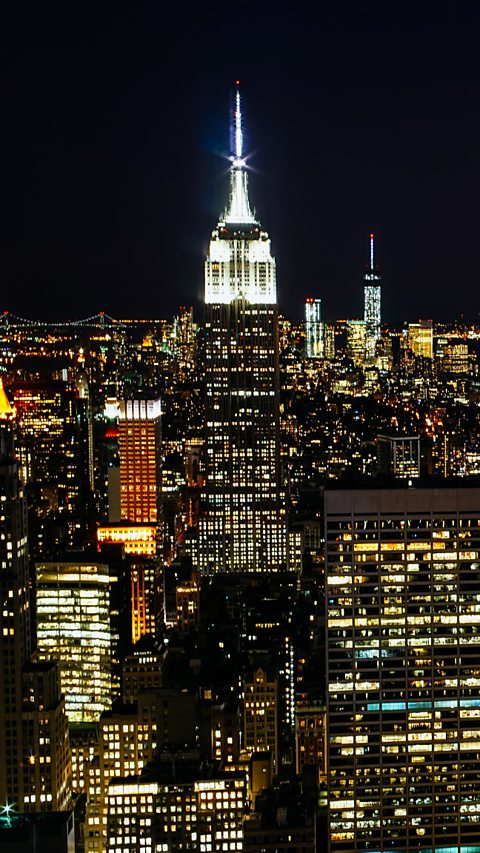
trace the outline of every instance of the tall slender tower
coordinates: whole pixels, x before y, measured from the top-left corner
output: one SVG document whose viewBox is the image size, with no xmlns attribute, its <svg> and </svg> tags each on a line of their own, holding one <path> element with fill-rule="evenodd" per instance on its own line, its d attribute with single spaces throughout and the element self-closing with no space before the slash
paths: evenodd
<svg viewBox="0 0 480 853">
<path fill-rule="evenodd" d="M 323 328 L 321 320 L 321 299 L 306 298 L 305 307 L 305 331 L 306 345 L 305 350 L 307 358 L 315 358 L 324 356 L 323 347 Z"/>
<path fill-rule="evenodd" d="M 369 266 L 364 275 L 364 310 L 365 332 L 365 353 L 367 361 L 373 359 L 375 355 L 376 342 L 381 336 L 381 277 L 375 264 L 375 241 L 374 234 L 370 233 L 370 257 Z"/>
<path fill-rule="evenodd" d="M 207 513 L 200 525 L 199 565 L 203 572 L 232 571 L 274 571 L 283 567 L 286 559 L 286 533 L 284 501 L 280 483 L 278 321 L 275 260 L 272 256 L 268 234 L 263 231 L 250 205 L 248 193 L 248 178 L 243 151 L 241 100 L 237 82 L 233 126 L 234 148 L 231 160 L 229 205 L 213 232 L 205 265 L 205 349 L 207 454 L 208 458 Z"/>
</svg>

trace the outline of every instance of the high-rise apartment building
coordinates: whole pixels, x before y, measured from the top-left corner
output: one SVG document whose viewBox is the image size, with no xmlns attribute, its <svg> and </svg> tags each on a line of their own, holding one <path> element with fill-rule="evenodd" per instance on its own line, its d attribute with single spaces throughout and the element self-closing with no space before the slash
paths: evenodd
<svg viewBox="0 0 480 853">
<path fill-rule="evenodd" d="M 235 144 L 230 176 L 230 202 L 212 235 L 205 265 L 205 353 L 207 452 L 207 513 L 200 525 L 199 565 L 203 572 L 230 571 L 271 571 L 280 569 L 286 560 L 286 531 L 280 471 L 279 412 L 278 312 L 276 290 L 276 270 L 267 233 L 263 231 L 251 208 L 248 193 L 248 179 L 243 150 L 240 93 L 236 92 L 234 120 Z"/>
<path fill-rule="evenodd" d="M 381 278 L 375 263 L 375 245 L 374 234 L 370 234 L 370 259 L 369 266 L 365 272 L 364 277 L 364 310 L 365 332 L 365 355 L 368 362 L 375 358 L 376 350 L 376 342 L 381 338 Z"/>
<path fill-rule="evenodd" d="M 111 707 L 112 696 L 110 604 L 110 579 L 108 567 L 103 564 L 80 562 L 37 563 L 36 572 L 36 611 L 38 652 L 41 657 L 59 660 L 62 691 L 65 695 L 65 708 L 70 723 L 98 721 L 102 713 Z"/>
<path fill-rule="evenodd" d="M 120 475 L 120 510 L 122 519 L 137 524 L 161 524 L 161 405 L 159 400 L 132 399 L 120 401 L 118 425 L 119 435 Z"/>
<path fill-rule="evenodd" d="M 323 357 L 323 326 L 321 320 L 321 299 L 307 298 L 305 302 L 305 350 L 307 358 L 314 358 Z"/>
<path fill-rule="evenodd" d="M 460 488 L 327 489 L 325 495 L 326 553 L 327 681 L 329 837 L 330 853 L 361 853 L 390 850 L 428 853 L 480 851 L 480 611 L 479 574 L 480 559 L 480 489 L 464 485 Z"/>
</svg>

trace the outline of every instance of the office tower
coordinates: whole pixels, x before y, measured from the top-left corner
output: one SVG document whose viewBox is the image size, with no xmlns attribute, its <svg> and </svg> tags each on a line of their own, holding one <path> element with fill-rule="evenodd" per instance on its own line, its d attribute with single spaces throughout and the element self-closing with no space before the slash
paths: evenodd
<svg viewBox="0 0 480 853">
<path fill-rule="evenodd" d="M 274 769 L 278 773 L 278 678 L 270 678 L 265 668 L 259 667 L 243 679 L 244 732 L 243 747 L 251 754 L 260 751 L 271 751 L 273 759 Z"/>
<path fill-rule="evenodd" d="M 161 527 L 161 400 L 150 400 L 136 399 L 120 401 L 120 407 L 118 424 L 119 436 L 120 478 L 120 502 L 121 518 L 136 524 L 155 524 Z"/>
<path fill-rule="evenodd" d="M 377 435 L 378 471 L 380 475 L 391 475 L 398 478 L 420 478 L 420 436 Z"/>
<path fill-rule="evenodd" d="M 392 337 L 387 332 L 377 341 L 376 350 L 376 365 L 379 371 L 386 373 L 391 372 L 393 367 L 393 358 Z"/>
<path fill-rule="evenodd" d="M 348 355 L 352 360 L 355 367 L 361 367 L 365 364 L 366 350 L 366 324 L 364 320 L 348 320 L 346 326 L 346 346 Z"/>
<path fill-rule="evenodd" d="M 307 298 L 305 304 L 305 326 L 306 358 L 314 358 L 323 357 L 323 328 L 321 320 L 321 299 Z"/>
<path fill-rule="evenodd" d="M 433 359 L 433 324 L 431 320 L 419 320 L 419 323 L 409 323 L 407 336 L 408 346 L 415 356 Z"/>
<path fill-rule="evenodd" d="M 443 359 L 442 368 L 445 373 L 456 375 L 460 374 L 465 375 L 469 373 L 469 361 L 468 344 L 454 343 L 445 346 L 443 352 Z"/>
<path fill-rule="evenodd" d="M 329 840 L 331 853 L 364 853 L 368 851 L 478 851 L 480 832 L 480 638 L 479 627 L 480 489 L 466 485 L 459 488 L 326 489 L 325 496 L 326 554 L 325 596 L 327 620 L 327 698 L 329 791 Z"/>
<path fill-rule="evenodd" d="M 59 660 L 62 691 L 65 695 L 65 706 L 69 722 L 95 722 L 112 703 L 112 659 L 110 613 L 110 579 L 108 566 L 96 563 L 64 562 L 37 563 L 36 572 L 36 600 L 37 646 L 40 657 Z"/>
<path fill-rule="evenodd" d="M 134 853 L 140 849 L 148 853 L 164 853 L 179 850 L 215 851 L 241 851 L 243 847 L 243 822 L 246 800 L 246 783 L 244 774 L 233 772 L 220 772 L 174 760 L 150 765 L 142 776 L 113 779 L 108 789 L 108 853 L 119 851 Z"/>
<path fill-rule="evenodd" d="M 375 358 L 376 342 L 381 338 L 381 278 L 375 263 L 375 246 L 374 235 L 370 233 L 370 259 L 369 266 L 364 275 L 364 310 L 365 332 L 365 355 L 368 362 Z"/>
<path fill-rule="evenodd" d="M 134 643 L 146 633 L 154 632 L 158 610 L 158 592 L 159 588 L 158 565 L 155 555 L 162 554 L 163 548 L 161 404 L 159 399 L 152 400 L 136 399 L 121 401 L 118 421 L 120 469 L 120 508 L 122 520 L 132 523 L 135 527 L 127 530 L 127 525 L 110 527 L 112 534 L 116 528 L 125 541 L 129 538 L 130 552 L 136 556 L 130 567 L 131 607 L 131 618 L 132 638 Z M 156 531 L 149 529 L 147 525 L 154 525 Z M 157 549 L 150 557 L 152 546 Z M 155 532 L 154 541 L 151 535 Z"/>
<path fill-rule="evenodd" d="M 213 232 L 205 265 L 205 349 L 207 484 L 207 517 L 201 520 L 199 535 L 199 565 L 203 572 L 232 571 L 276 571 L 286 562 L 286 538 L 285 513 L 280 474 L 278 324 L 275 266 L 267 233 L 263 231 L 251 208 L 248 193 L 248 177 L 243 152 L 240 94 L 237 89 L 234 116 L 235 145 L 230 175 L 230 198 L 228 208 Z"/>
<path fill-rule="evenodd" d="M 37 663 L 32 656 L 30 613 L 30 588 L 28 567 L 26 498 L 19 477 L 13 438 L 15 412 L 8 400 L 0 379 L 0 593 L 3 604 L 0 619 L 0 802 L 5 805 L 14 804 L 17 811 L 49 811 L 68 808 L 71 800 L 71 762 L 63 697 L 59 690 L 58 668 L 54 662 Z"/>
<path fill-rule="evenodd" d="M 174 350 L 178 365 L 180 378 L 184 378 L 193 367 L 194 363 L 194 353 L 195 343 L 193 319 L 193 307 L 180 306 L 178 315 L 174 318 Z"/>
<path fill-rule="evenodd" d="M 329 360 L 333 360 L 335 357 L 335 327 L 330 325 L 325 325 L 323 330 L 324 340 L 324 355 L 325 359 Z"/>
</svg>

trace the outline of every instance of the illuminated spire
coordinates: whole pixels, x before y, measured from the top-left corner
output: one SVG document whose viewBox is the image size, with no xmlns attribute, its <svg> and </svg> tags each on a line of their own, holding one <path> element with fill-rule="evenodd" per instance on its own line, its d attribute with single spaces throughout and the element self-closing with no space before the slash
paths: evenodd
<svg viewBox="0 0 480 853">
<path fill-rule="evenodd" d="M 231 181 L 229 206 L 225 216 L 225 222 L 235 224 L 255 223 L 255 218 L 250 207 L 248 195 L 248 179 L 243 156 L 243 140 L 241 98 L 239 87 L 239 80 L 236 81 L 235 103 L 233 115 L 233 151 L 231 157 Z"/>
<path fill-rule="evenodd" d="M 374 241 L 374 235 L 372 232 L 370 235 L 370 270 L 373 272 L 375 268 L 374 257 L 374 248 L 375 250 Z"/>
<path fill-rule="evenodd" d="M 3 381 L 0 375 L 0 420 L 8 420 L 14 417 L 15 412 L 8 399 L 3 386 Z"/>
</svg>

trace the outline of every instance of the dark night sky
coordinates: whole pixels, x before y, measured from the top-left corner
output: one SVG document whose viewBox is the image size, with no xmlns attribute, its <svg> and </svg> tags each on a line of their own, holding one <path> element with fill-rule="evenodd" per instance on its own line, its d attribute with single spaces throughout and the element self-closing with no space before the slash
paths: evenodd
<svg viewBox="0 0 480 853">
<path fill-rule="evenodd" d="M 277 261 L 281 309 L 299 319 L 305 295 L 321 296 L 326 319 L 362 314 L 362 275 L 370 229 L 378 235 L 377 257 L 383 274 L 384 317 L 389 320 L 477 318 L 480 257 L 480 63 L 478 43 L 480 12 L 473 3 L 435 13 L 408 3 L 319 5 L 312 14 L 303 3 L 291 4 L 285 13 L 278 4 L 98 3 L 19 4 L 0 23 L 2 98 L 0 125 L 0 309 L 39 319 L 83 317 L 103 309 L 114 316 L 171 316 L 179 303 L 200 301 L 203 289 L 203 259 L 211 231 L 227 199 L 228 112 L 232 80 L 241 78 L 248 148 L 251 152 L 251 197 L 264 227 L 269 231 Z"/>
</svg>

